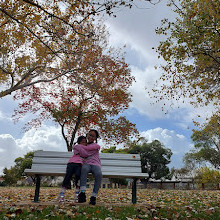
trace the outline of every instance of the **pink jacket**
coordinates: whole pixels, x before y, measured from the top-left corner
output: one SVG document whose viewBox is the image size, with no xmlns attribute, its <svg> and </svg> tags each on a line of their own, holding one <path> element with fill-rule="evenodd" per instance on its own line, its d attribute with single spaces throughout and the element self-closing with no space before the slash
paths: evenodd
<svg viewBox="0 0 220 220">
<path fill-rule="evenodd" d="M 90 144 L 86 146 L 84 145 L 78 144 L 73 146 L 73 150 L 74 152 L 73 156 L 69 159 L 68 163 L 78 163 L 83 164 L 84 162 L 84 158 L 87 158 L 92 156 L 93 155 L 99 154 L 98 153 L 100 149 L 100 147 L 99 145 L 94 143 L 95 144 Z"/>
<path fill-rule="evenodd" d="M 99 155 L 99 150 L 93 151 L 93 154 L 90 156 L 86 158 L 85 157 L 83 163 L 87 163 L 87 164 L 99 166 L 101 167 L 101 163 Z M 87 145 L 87 147 L 95 147 L 93 148 L 98 147 L 96 148 L 100 149 L 100 146 L 98 144 L 94 143 Z"/>
</svg>

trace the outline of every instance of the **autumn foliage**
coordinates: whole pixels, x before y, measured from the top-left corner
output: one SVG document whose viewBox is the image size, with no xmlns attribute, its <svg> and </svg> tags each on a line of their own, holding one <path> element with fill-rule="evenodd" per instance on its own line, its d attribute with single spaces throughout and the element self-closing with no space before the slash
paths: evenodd
<svg viewBox="0 0 220 220">
<path fill-rule="evenodd" d="M 207 168 L 209 167 L 201 167 L 201 168 L 197 170 L 196 179 L 198 183 L 202 183 L 204 184 L 211 185 L 215 186 L 215 185 L 219 184 L 220 180 L 220 172 L 218 170 Z"/>
<path fill-rule="evenodd" d="M 86 42 L 92 44 L 97 37 L 96 33 L 91 30 L 91 26 L 96 18 L 101 14 L 114 15 L 114 9 L 121 7 L 127 7 L 131 8 L 133 4 L 133 0 L 125 0 L 95 1 L 87 0 L 83 1 L 63 0 L 2 0 L 0 3 L 0 83 L 1 87 L 0 94 L 0 98 L 9 95 L 15 91 L 42 82 L 50 82 L 59 77 L 67 74 L 76 71 L 75 66 L 72 66 L 72 62 L 79 62 L 84 52 L 82 45 Z M 71 63 L 65 58 L 70 55 L 76 56 L 71 58 Z M 62 63 L 62 68 L 59 67 Z M 150 0 L 145 1 L 150 2 Z"/>
<path fill-rule="evenodd" d="M 5 0 L 0 3 L 0 60 L 0 82 L 3 88 L 0 93 L 0 97 L 6 96 L 19 89 L 41 82 L 49 82 L 61 76 L 74 71 L 76 67 L 64 57 L 68 57 L 70 54 L 75 56 L 74 62 L 80 59 L 81 55 L 84 51 L 82 46 L 86 41 L 92 44 L 95 37 L 90 31 L 91 21 L 89 24 L 87 19 L 77 20 L 77 17 L 82 19 L 87 3 L 79 1 L 71 4 L 71 1 L 66 1 L 66 6 L 60 7 L 61 1 L 56 1 L 50 0 L 46 1 L 12 0 Z M 60 67 L 62 64 L 62 70 Z"/>
<path fill-rule="evenodd" d="M 179 100 L 183 98 L 190 98 L 191 102 L 194 106 L 202 106 L 210 104 L 208 103 L 219 105 L 220 89 L 220 35 L 219 31 L 220 21 L 220 14 L 219 16 L 220 7 L 219 0 L 181 0 L 177 5 L 176 1 L 170 0 L 170 6 L 174 6 L 174 11 L 177 18 L 173 21 L 169 21 L 168 19 L 164 19 L 160 28 L 156 29 L 156 33 L 164 36 L 167 40 L 162 41 L 156 50 L 158 52 L 158 56 L 163 58 L 165 62 L 161 67 L 163 73 L 153 91 L 154 95 L 158 100 L 165 99 L 175 99 Z"/>
<path fill-rule="evenodd" d="M 62 129 L 62 133 L 67 145 L 68 150 L 71 151 L 76 133 L 83 134 L 91 127 L 97 127 L 101 134 L 103 140 L 113 143 L 121 143 L 137 133 L 135 125 L 129 122 L 125 117 L 121 116 L 117 118 L 117 115 L 127 109 L 131 100 L 131 96 L 128 90 L 134 79 L 131 75 L 129 67 L 124 61 L 123 55 L 118 51 L 111 49 L 106 52 L 107 44 L 88 45 L 83 55 L 83 59 L 76 64 L 80 66 L 77 75 L 69 74 L 65 77 L 61 77 L 50 83 L 42 83 L 37 86 L 35 85 L 16 93 L 15 98 L 22 101 L 15 113 L 15 119 L 18 119 L 30 111 L 37 116 L 37 117 L 27 124 L 26 129 L 34 127 L 40 126 L 43 120 L 52 119 L 60 125 Z"/>
</svg>

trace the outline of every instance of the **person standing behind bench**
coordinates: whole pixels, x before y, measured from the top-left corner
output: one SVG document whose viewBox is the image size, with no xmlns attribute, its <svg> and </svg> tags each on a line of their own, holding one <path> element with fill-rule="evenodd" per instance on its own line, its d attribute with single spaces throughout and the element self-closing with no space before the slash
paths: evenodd
<svg viewBox="0 0 220 220">
<path fill-rule="evenodd" d="M 96 198 L 101 185 L 102 174 L 101 167 L 101 163 L 99 155 L 99 154 L 98 150 L 96 153 L 91 156 L 87 158 L 85 158 L 81 171 L 80 184 L 80 192 L 78 197 L 78 201 L 79 203 L 83 203 L 86 202 L 86 195 L 85 193 L 86 189 L 87 177 L 89 172 L 91 172 L 93 175 L 95 179 L 95 181 L 93 191 L 91 195 L 89 204 L 94 205 L 96 204 Z M 87 137 L 87 142 L 88 140 L 87 146 L 99 146 L 99 150 L 100 148 L 100 147 L 97 143 L 97 139 L 99 138 L 99 134 L 97 130 L 93 129 L 92 129 L 88 132 Z"/>
<path fill-rule="evenodd" d="M 66 170 L 66 174 L 63 181 L 60 194 L 59 197 L 59 202 L 64 202 L 65 191 L 68 189 L 70 189 L 70 184 L 73 174 L 75 174 L 75 181 L 76 191 L 78 187 L 79 189 L 78 182 L 80 178 L 81 170 L 84 158 L 91 156 L 99 151 L 100 147 L 100 146 L 93 145 L 87 146 L 86 136 L 81 136 L 77 139 L 77 143 L 73 148 L 74 153 L 72 157 L 69 159 Z"/>
</svg>

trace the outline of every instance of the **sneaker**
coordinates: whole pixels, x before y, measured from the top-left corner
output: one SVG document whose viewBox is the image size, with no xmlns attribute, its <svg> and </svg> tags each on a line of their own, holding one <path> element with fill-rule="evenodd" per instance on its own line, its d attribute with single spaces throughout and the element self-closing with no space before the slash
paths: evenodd
<svg viewBox="0 0 220 220">
<path fill-rule="evenodd" d="M 75 192 L 75 194 L 74 198 L 75 202 L 78 202 L 79 192 L 77 189 Z"/>
<path fill-rule="evenodd" d="M 96 197 L 92 196 L 91 195 L 89 204 L 94 205 L 96 205 Z"/>
<path fill-rule="evenodd" d="M 64 199 L 65 195 L 62 191 L 59 196 L 59 202 L 62 203 L 64 202 Z"/>
<path fill-rule="evenodd" d="M 79 203 L 83 203 L 86 202 L 86 197 L 85 192 L 80 192 L 78 196 L 78 201 Z"/>
</svg>

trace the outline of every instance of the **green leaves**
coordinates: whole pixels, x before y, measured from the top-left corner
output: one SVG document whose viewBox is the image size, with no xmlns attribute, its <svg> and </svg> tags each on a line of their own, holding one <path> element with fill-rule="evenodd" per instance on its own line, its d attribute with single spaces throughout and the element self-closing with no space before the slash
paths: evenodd
<svg viewBox="0 0 220 220">
<path fill-rule="evenodd" d="M 154 140 L 154 141 L 150 143 L 146 143 L 146 142 L 141 145 L 137 145 L 132 147 L 128 152 L 131 153 L 139 153 L 141 157 L 142 170 L 150 175 L 148 179 L 150 178 L 161 179 L 162 177 L 166 178 L 170 172 L 168 167 L 166 166 L 170 163 L 170 159 L 172 155 L 172 154 L 171 150 L 164 147 L 158 140 Z"/>
<path fill-rule="evenodd" d="M 217 170 L 211 169 L 207 167 L 201 167 L 201 168 L 197 170 L 196 179 L 198 183 L 201 183 L 209 185 L 216 186 L 218 183 L 219 185 L 220 179 L 220 172 Z"/>
<path fill-rule="evenodd" d="M 166 61 L 166 65 L 161 65 L 163 72 L 161 79 L 171 79 L 169 85 L 162 83 L 159 89 L 155 89 L 154 92 L 155 96 L 159 99 L 179 99 L 182 97 L 190 97 L 192 101 L 191 103 L 196 106 L 198 105 L 202 106 L 211 103 L 219 106 L 220 89 L 220 80 L 219 71 L 220 67 L 219 50 L 219 33 L 220 19 L 219 12 L 220 8 L 218 0 L 200 0 L 196 1 L 190 0 L 185 1 L 180 1 L 180 6 L 177 6 L 173 0 L 169 6 L 174 6 L 174 11 L 177 17 L 175 22 L 170 22 L 166 19 L 163 20 L 160 28 L 157 28 L 156 33 L 158 34 L 167 36 L 166 40 L 161 42 L 156 50 L 160 56 Z"/>
<path fill-rule="evenodd" d="M 220 169 L 220 118 L 219 111 L 218 111 L 212 115 L 207 121 L 207 122 L 201 125 L 197 124 L 198 127 L 199 125 L 199 130 L 193 130 L 193 134 L 191 137 L 195 145 L 194 144 L 195 149 L 186 154 L 185 157 L 186 164 L 191 164 L 195 163 L 207 162 L 209 163 L 217 169 Z"/>
<path fill-rule="evenodd" d="M 19 157 L 15 159 L 15 166 L 14 166 L 9 169 L 5 168 L 3 172 L 4 174 L 4 176 L 3 176 L 5 184 L 12 185 L 17 183 L 17 181 L 21 179 L 24 174 L 24 170 L 27 168 L 31 168 L 33 156 L 34 156 L 34 152 L 29 152 L 23 157 Z"/>
</svg>

